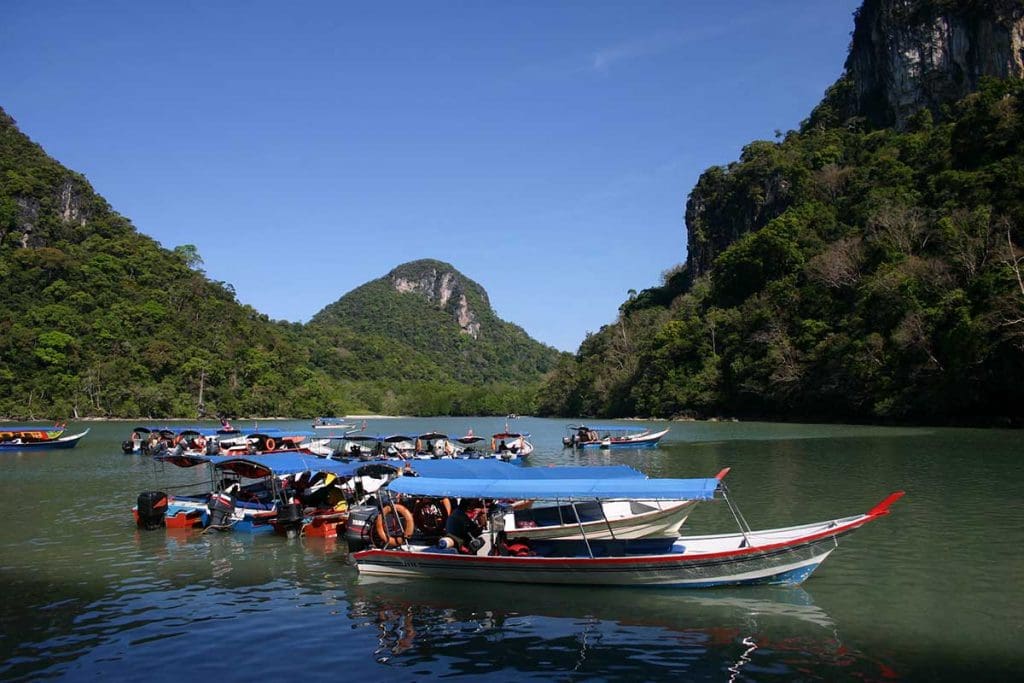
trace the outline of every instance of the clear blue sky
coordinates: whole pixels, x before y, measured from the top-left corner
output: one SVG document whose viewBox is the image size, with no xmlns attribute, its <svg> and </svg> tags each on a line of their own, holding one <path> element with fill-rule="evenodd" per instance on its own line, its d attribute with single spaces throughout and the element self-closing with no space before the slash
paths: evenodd
<svg viewBox="0 0 1024 683">
<path fill-rule="evenodd" d="M 586 333 L 614 320 L 628 290 L 656 286 L 663 271 L 685 260 L 684 202 L 702 169 L 734 160 L 745 143 L 796 127 L 841 72 L 858 0 L 731 0 L 576 2 L 76 2 L 13 0 L 4 4 L 0 31 L 0 104 L 52 157 L 86 176 L 113 207 L 167 247 L 197 244 L 210 277 L 233 284 L 240 299 L 274 318 L 303 321 L 353 288 L 409 260 L 428 257 L 447 261 L 486 288 L 498 314 L 555 347 L 574 351 Z"/>
</svg>

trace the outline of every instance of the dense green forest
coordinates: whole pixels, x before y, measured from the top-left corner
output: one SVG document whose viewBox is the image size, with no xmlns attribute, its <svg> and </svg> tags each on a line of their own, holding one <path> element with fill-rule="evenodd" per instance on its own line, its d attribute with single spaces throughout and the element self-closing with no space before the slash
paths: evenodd
<svg viewBox="0 0 1024 683">
<path fill-rule="evenodd" d="M 533 413 L 539 380 L 559 355 L 496 317 L 472 284 L 480 326 L 477 340 L 451 331 L 442 314 L 421 297 L 391 293 L 403 308 L 398 316 L 372 309 L 374 326 L 430 337 L 431 326 L 440 331 L 432 347 L 419 348 L 354 325 L 333 324 L 327 312 L 315 326 L 273 321 L 249 306 L 238 304 L 230 284 L 208 280 L 195 247 L 188 244 L 169 250 L 139 232 L 92 190 L 85 178 L 61 166 L 18 130 L 13 120 L 0 109 L 0 417 L 150 416 L 161 417 L 208 415 L 308 416 L 365 412 L 424 415 Z M 360 319 L 358 304 L 348 320 Z"/>
<path fill-rule="evenodd" d="M 423 415 L 528 413 L 575 416 L 719 416 L 924 422 L 1024 420 L 1024 82 L 1019 43 L 1024 7 L 1018 0 L 865 0 L 857 15 L 845 72 L 797 130 L 746 145 L 738 161 L 704 171 L 686 202 L 687 262 L 621 305 L 617 321 L 588 336 L 575 355 L 557 353 L 493 314 L 484 289 L 444 262 L 424 260 L 402 265 L 328 305 L 306 325 L 274 321 L 237 301 L 229 284 L 209 281 L 194 246 L 162 247 L 113 211 L 82 178 L 48 157 L 0 110 L 0 417 L 191 416 L 200 408 L 210 415 L 303 415 L 369 412 Z"/>
<path fill-rule="evenodd" d="M 930 109 L 921 109 L 904 128 L 874 128 L 863 118 L 844 118 L 839 111 L 850 82 L 841 79 L 802 126 L 778 140 L 749 143 L 736 163 L 706 170 L 692 192 L 687 210 L 690 250 L 687 266 L 668 275 L 662 286 L 643 291 L 622 305 L 618 321 L 587 337 L 574 359 L 565 359 L 542 393 L 541 410 L 550 414 L 620 416 L 724 415 L 938 422 L 1000 416 L 1019 419 L 1024 411 L 1024 183 L 1024 81 L 986 80 L 979 91 L 944 109 L 938 122 Z"/>
<path fill-rule="evenodd" d="M 560 354 L 554 349 L 532 340 L 520 327 L 501 320 L 494 314 L 485 289 L 446 263 L 427 258 L 400 266 L 385 276 L 362 285 L 316 314 L 305 331 L 320 340 L 315 346 L 325 352 L 313 358 L 315 364 L 344 377 L 369 370 L 367 377 L 392 376 L 397 372 L 404 372 L 406 377 L 424 379 L 449 376 L 465 384 L 511 383 L 522 377 L 539 377 L 553 368 Z M 348 347 L 354 344 L 371 345 L 388 350 L 402 362 L 403 368 L 357 368 L 351 361 L 351 356 L 329 351 L 340 346 Z M 419 296 L 397 291 L 398 286 L 415 288 Z M 345 340 L 343 345 L 335 344 L 338 338 Z"/>
</svg>

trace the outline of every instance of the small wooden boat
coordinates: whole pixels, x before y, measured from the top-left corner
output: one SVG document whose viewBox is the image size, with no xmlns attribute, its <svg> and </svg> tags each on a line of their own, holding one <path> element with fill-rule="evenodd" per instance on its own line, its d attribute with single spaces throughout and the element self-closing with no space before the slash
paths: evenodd
<svg viewBox="0 0 1024 683">
<path fill-rule="evenodd" d="M 526 438 L 530 436 L 528 433 L 510 432 L 507 428 L 505 431 L 492 435 L 491 442 L 491 454 L 495 457 L 502 459 L 507 459 L 524 458 L 530 455 L 534 450 L 533 444 Z"/>
<path fill-rule="evenodd" d="M 577 448 L 640 448 L 657 446 L 660 440 L 669 432 L 668 428 L 658 432 L 626 426 L 601 426 L 589 427 L 585 425 L 569 425 L 570 434 L 563 438 L 563 446 Z"/>
<path fill-rule="evenodd" d="M 361 574 L 530 583 L 674 587 L 697 588 L 738 584 L 800 584 L 838 547 L 839 538 L 889 513 L 891 505 L 904 495 L 902 491 L 893 493 L 867 513 L 797 526 L 757 531 L 748 528 L 728 498 L 721 480 L 727 469 L 714 478 L 706 480 L 631 479 L 524 482 L 448 481 L 440 488 L 427 479 L 403 478 L 389 484 L 390 490 L 407 494 L 426 491 L 491 499 L 515 496 L 568 500 L 645 499 L 712 499 L 717 492 L 730 504 L 740 525 L 739 533 L 650 539 L 590 539 L 581 530 L 582 540 L 550 540 L 526 543 L 510 537 L 511 531 L 492 524 L 477 555 L 435 545 L 418 547 L 407 542 L 393 549 L 370 549 L 353 553 L 352 558 Z"/>
<path fill-rule="evenodd" d="M 349 430 L 357 428 L 354 423 L 345 423 L 344 418 L 336 417 L 316 417 L 313 421 L 311 425 L 313 429 L 336 430 Z M 365 420 L 364 427 L 365 429 Z"/>
<path fill-rule="evenodd" d="M 66 424 L 59 423 L 52 426 L 30 425 L 0 425 L 0 442 L 18 440 L 22 443 L 46 441 L 51 441 L 60 438 L 66 430 Z"/>
<path fill-rule="evenodd" d="M 0 442 L 0 451 L 16 451 L 39 450 L 67 449 L 74 448 L 77 444 L 90 430 L 86 429 L 85 431 L 71 436 L 60 436 L 56 438 L 37 440 L 26 440 L 17 435 L 7 438 Z"/>
</svg>

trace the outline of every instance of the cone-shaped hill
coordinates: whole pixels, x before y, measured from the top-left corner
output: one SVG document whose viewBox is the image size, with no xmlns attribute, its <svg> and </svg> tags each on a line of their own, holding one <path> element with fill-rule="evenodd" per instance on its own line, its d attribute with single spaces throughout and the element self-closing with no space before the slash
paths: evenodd
<svg viewBox="0 0 1024 683">
<path fill-rule="evenodd" d="M 558 351 L 533 339 L 518 326 L 501 320 L 492 309 L 485 289 L 449 264 L 431 259 L 422 259 L 398 266 L 386 275 L 356 288 L 315 315 L 307 327 L 321 350 L 315 360 L 317 365 L 331 374 L 361 374 L 356 363 L 385 364 L 374 369 L 374 374 L 406 379 L 432 379 L 449 378 L 465 383 L 534 380 L 553 368 L 559 356 Z M 392 368 L 388 358 L 380 358 L 376 350 L 390 350 L 386 355 L 402 360 L 402 368 Z"/>
</svg>

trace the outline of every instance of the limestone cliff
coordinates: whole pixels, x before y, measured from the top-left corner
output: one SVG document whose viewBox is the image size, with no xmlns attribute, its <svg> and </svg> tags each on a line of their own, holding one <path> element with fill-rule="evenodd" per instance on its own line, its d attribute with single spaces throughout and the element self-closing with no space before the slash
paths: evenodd
<svg viewBox="0 0 1024 683">
<path fill-rule="evenodd" d="M 936 121 L 942 120 L 948 106 L 976 90 L 984 77 L 1024 77 L 1024 0 L 866 0 L 856 15 L 853 37 L 844 73 L 804 124 L 804 128 L 843 126 L 904 128 L 919 111 L 928 110 Z M 748 144 L 739 162 L 706 170 L 691 193 L 686 206 L 688 282 L 708 272 L 718 255 L 741 236 L 760 229 L 792 205 L 792 188 L 800 180 L 775 158 L 777 146 L 769 141 Z"/>
<path fill-rule="evenodd" d="M 904 128 L 912 116 L 922 109 L 929 109 L 937 120 L 943 117 L 943 107 L 975 91 L 983 77 L 1007 78 L 1024 76 L 1024 4 L 1019 0 L 866 0 L 856 17 L 853 39 L 843 78 L 836 94 L 840 120 L 863 116 L 874 126 Z"/>
<path fill-rule="evenodd" d="M 385 277 L 398 293 L 413 293 L 423 297 L 432 304 L 450 313 L 456 321 L 461 331 L 475 339 L 479 337 L 481 326 L 467 296 L 467 291 L 472 290 L 471 295 L 477 297 L 486 308 L 490 306 L 486 292 L 480 287 L 462 276 L 450 266 L 441 262 L 427 259 L 404 264 L 394 269 Z"/>
</svg>

